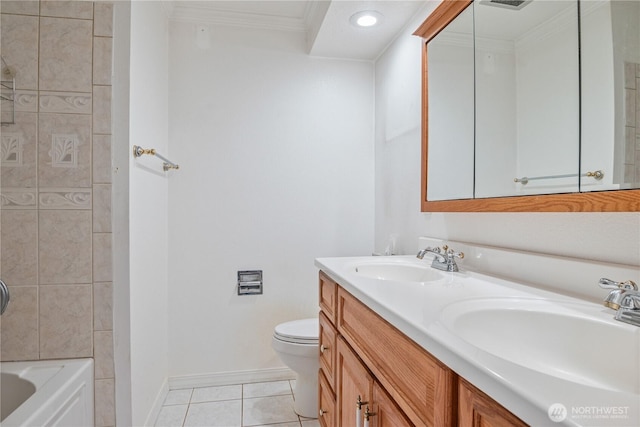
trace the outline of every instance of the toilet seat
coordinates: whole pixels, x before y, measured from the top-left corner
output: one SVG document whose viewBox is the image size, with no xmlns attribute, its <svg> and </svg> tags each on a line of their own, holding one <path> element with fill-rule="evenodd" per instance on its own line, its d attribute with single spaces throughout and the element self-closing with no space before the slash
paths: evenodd
<svg viewBox="0 0 640 427">
<path fill-rule="evenodd" d="M 283 323 L 276 326 L 274 332 L 274 338 L 286 342 L 298 344 L 304 344 L 317 345 L 319 341 L 319 323 L 318 318 L 297 320 Z"/>
</svg>

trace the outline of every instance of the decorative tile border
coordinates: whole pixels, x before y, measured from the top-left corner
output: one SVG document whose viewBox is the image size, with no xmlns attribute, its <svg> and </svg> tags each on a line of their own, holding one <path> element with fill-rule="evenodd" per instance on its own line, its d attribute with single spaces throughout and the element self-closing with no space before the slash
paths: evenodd
<svg viewBox="0 0 640 427">
<path fill-rule="evenodd" d="M 39 103 L 41 112 L 46 113 L 66 113 L 87 114 L 91 114 L 92 110 L 92 93 L 56 92 L 41 92 Z"/>
<path fill-rule="evenodd" d="M 0 205 L 2 209 L 36 209 L 37 207 L 36 189 L 3 188 L 0 194 Z"/>
<path fill-rule="evenodd" d="M 59 189 L 51 189 L 41 190 L 39 194 L 39 199 L 40 209 L 92 209 L 92 193 L 91 189 L 81 188 L 61 188 Z"/>
<path fill-rule="evenodd" d="M 34 113 L 38 111 L 38 96 L 36 91 L 26 91 L 18 90 L 16 93 L 15 104 L 15 108 L 17 112 L 34 112 Z"/>
</svg>

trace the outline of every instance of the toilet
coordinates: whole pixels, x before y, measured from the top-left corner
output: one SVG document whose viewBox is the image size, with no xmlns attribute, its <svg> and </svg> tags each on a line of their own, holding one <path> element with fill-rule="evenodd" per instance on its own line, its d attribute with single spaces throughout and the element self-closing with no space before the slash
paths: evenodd
<svg viewBox="0 0 640 427">
<path fill-rule="evenodd" d="M 294 390 L 294 411 L 301 416 L 311 418 L 318 418 L 318 381 L 319 359 L 318 345 L 319 323 L 318 318 L 311 318 L 282 323 L 275 327 L 272 339 L 272 347 L 284 364 L 297 374 L 296 382 Z"/>
</svg>

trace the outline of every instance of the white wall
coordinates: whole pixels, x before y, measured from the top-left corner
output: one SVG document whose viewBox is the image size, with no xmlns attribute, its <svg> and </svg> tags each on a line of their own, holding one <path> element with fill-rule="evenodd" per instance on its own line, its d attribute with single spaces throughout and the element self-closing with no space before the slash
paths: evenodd
<svg viewBox="0 0 640 427">
<path fill-rule="evenodd" d="M 168 260 L 167 238 L 168 222 L 168 174 L 163 173 L 159 159 L 148 156 L 135 160 L 129 153 L 130 164 L 129 211 L 130 243 L 130 302 L 132 425 L 148 425 L 154 421 L 152 412 L 166 387 L 168 368 L 168 334 L 167 330 L 168 304 L 167 296 L 168 276 L 167 268 Z M 133 1 L 131 5 L 130 86 L 130 144 L 157 149 L 159 153 L 169 156 L 168 143 L 168 20 L 160 2 L 147 2 Z"/>
<path fill-rule="evenodd" d="M 417 250 L 417 237 L 425 235 L 448 239 L 561 255 L 573 256 L 604 261 L 640 265 L 640 213 L 516 213 L 512 214 L 450 213 L 420 213 L 420 120 L 418 104 L 409 116 L 414 121 L 406 127 L 410 130 L 398 144 L 387 144 L 380 132 L 376 132 L 376 248 L 380 250 L 384 248 L 390 233 L 398 233 L 398 252 L 412 253 Z M 419 96 L 421 83 L 419 61 L 421 50 L 420 40 L 411 34 L 437 4 L 433 3 L 428 4 L 424 11 L 389 48 L 376 64 L 376 128 L 386 127 L 387 118 L 381 112 L 396 108 L 406 108 L 405 101 L 414 106 L 414 97 Z M 401 84 L 396 79 L 401 77 L 405 97 L 393 97 L 383 88 Z M 402 76 L 388 72 L 391 67 L 399 68 L 403 65 L 395 61 L 402 61 L 407 71 Z M 413 49 L 414 54 L 398 56 L 398 52 L 405 52 L 408 48 Z M 595 287 L 595 282 L 584 284 Z"/>
<path fill-rule="evenodd" d="M 172 22 L 170 40 L 170 140 L 172 156 L 181 168 L 169 180 L 169 301 L 169 348 L 171 377 L 218 375 L 235 375 L 241 372 L 284 367 L 269 346 L 274 326 L 283 321 L 318 315 L 316 256 L 370 255 L 373 244 L 373 63 L 313 58 L 306 55 L 304 35 L 216 26 L 197 28 L 195 24 Z M 264 295 L 236 296 L 237 270 L 260 269 L 264 272 Z"/>
</svg>

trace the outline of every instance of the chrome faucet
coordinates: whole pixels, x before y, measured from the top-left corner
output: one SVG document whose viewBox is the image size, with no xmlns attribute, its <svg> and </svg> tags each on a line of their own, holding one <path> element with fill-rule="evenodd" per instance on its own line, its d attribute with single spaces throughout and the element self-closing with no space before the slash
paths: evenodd
<svg viewBox="0 0 640 427">
<path fill-rule="evenodd" d="M 611 289 L 610 293 L 602 303 L 607 307 L 617 311 L 614 319 L 640 327 L 640 293 L 635 282 L 628 280 L 624 282 L 618 282 L 605 278 L 601 278 L 599 282 L 599 286 L 604 289 Z"/>
<path fill-rule="evenodd" d="M 455 261 L 455 258 L 464 259 L 464 253 L 462 252 L 457 253 L 444 244 L 442 249 L 439 247 L 434 248 L 428 247 L 419 251 L 416 258 L 423 259 L 427 253 L 435 254 L 431 267 L 441 270 L 451 272 L 455 272 L 459 271 L 458 267 Z"/>
<path fill-rule="evenodd" d="M 8 288 L 4 282 L 0 279 L 0 315 L 2 315 L 5 311 L 9 302 L 10 298 L 10 296 Z"/>
</svg>

